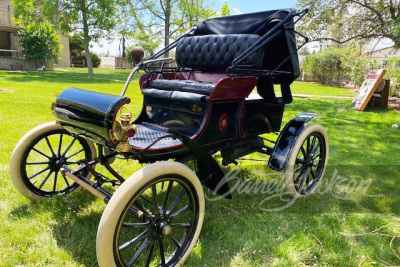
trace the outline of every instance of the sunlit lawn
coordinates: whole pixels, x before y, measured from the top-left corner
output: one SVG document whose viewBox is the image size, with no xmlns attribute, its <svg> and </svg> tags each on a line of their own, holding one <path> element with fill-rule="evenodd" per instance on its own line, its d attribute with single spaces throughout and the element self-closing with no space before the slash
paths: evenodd
<svg viewBox="0 0 400 267">
<path fill-rule="evenodd" d="M 393 110 L 370 109 L 363 113 L 353 110 L 350 106 L 351 99 L 316 98 L 296 98 L 293 104 L 287 106 L 284 117 L 284 124 L 300 112 L 314 112 L 322 115 L 315 120 L 326 128 L 330 139 L 329 169 L 326 178 L 332 183 L 323 185 L 319 194 L 294 202 L 286 209 L 270 212 L 266 210 L 285 206 L 286 202 L 278 197 L 266 199 L 272 195 L 260 192 L 247 194 L 244 190 L 235 189 L 233 200 L 207 201 L 205 219 L 199 243 L 187 261 L 187 266 L 257 266 L 330 265 L 339 266 L 400 265 L 400 237 L 400 203 L 399 192 L 400 130 L 392 128 L 393 123 L 400 124 L 400 113 Z M 95 241 L 98 224 L 105 204 L 82 189 L 69 196 L 61 196 L 41 202 L 32 202 L 19 195 L 12 185 L 9 176 L 9 160 L 16 143 L 30 129 L 42 123 L 54 120 L 49 107 L 57 94 L 67 87 L 76 87 L 114 94 L 120 93 L 129 70 L 95 70 L 96 74 L 90 79 L 83 69 L 62 69 L 55 72 L 39 72 L 15 73 L 0 71 L 0 119 L 1 123 L 0 146 L 0 266 L 46 266 L 96 266 Z M 265 163 L 240 162 L 240 181 L 266 182 L 276 186 L 282 185 L 281 177 L 270 171 Z M 353 96 L 352 92 L 345 89 L 306 83 L 294 83 L 293 93 L 318 95 Z M 131 109 L 136 116 L 140 110 L 142 100 L 136 80 L 127 95 L 132 98 Z M 142 167 L 137 163 L 117 162 L 115 167 L 126 177 Z M 205 189 L 207 196 L 213 196 Z"/>
</svg>

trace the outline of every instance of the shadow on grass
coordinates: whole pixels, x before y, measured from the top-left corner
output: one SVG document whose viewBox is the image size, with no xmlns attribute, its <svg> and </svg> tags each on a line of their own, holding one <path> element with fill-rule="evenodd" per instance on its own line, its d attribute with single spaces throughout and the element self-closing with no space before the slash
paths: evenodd
<svg viewBox="0 0 400 267">
<path fill-rule="evenodd" d="M 4 78 L 6 80 L 20 83 L 36 81 L 44 82 L 61 83 L 69 84 L 73 85 L 75 83 L 85 83 L 89 84 L 92 83 L 96 83 L 125 82 L 129 74 L 129 73 L 112 72 L 108 73 L 95 73 L 91 78 L 87 73 L 69 72 L 56 71 L 54 72 L 19 72 L 13 73 Z M 137 78 L 140 76 L 136 73 L 135 78 Z"/>
<path fill-rule="evenodd" d="M 49 227 L 52 231 L 58 246 L 63 249 L 70 252 L 76 262 L 88 266 L 93 266 L 96 262 L 96 239 L 97 227 L 101 217 L 101 212 L 92 210 L 91 207 L 96 198 L 84 189 L 80 189 L 72 194 L 65 196 L 57 196 L 53 198 L 42 201 L 30 202 L 14 209 L 10 214 L 10 219 L 15 220 L 22 218 L 31 218 L 37 215 L 50 214 L 51 219 Z"/>
<path fill-rule="evenodd" d="M 354 248 L 353 238 L 345 238 L 337 232 L 344 231 L 343 218 L 361 212 L 370 214 L 372 218 L 357 218 L 357 225 L 362 225 L 366 233 L 388 223 L 373 213 L 387 212 L 397 214 L 395 208 L 400 206 L 398 199 L 389 205 L 382 206 L 378 203 L 365 201 L 359 194 L 349 192 L 348 196 L 355 199 L 343 200 L 329 194 L 318 194 L 297 200 L 289 208 L 273 212 L 262 211 L 259 205 L 268 195 L 261 192 L 239 193 L 236 189 L 233 193 L 233 200 L 206 201 L 206 213 L 199 244 L 188 259 L 187 266 L 244 266 L 251 262 L 251 266 L 273 264 L 282 260 L 284 264 L 298 264 L 298 260 L 309 265 L 324 263 L 335 264 L 335 259 L 345 263 L 350 255 L 346 253 Z M 83 189 L 69 196 L 60 196 L 41 202 L 31 202 L 15 209 L 10 214 L 14 220 L 25 217 L 33 217 L 37 214 L 50 214 L 51 219 L 50 227 L 59 247 L 69 252 L 77 263 L 87 266 L 96 266 L 96 236 L 98 224 L 101 217 L 102 209 L 92 207 L 95 197 Z M 242 183 L 249 180 L 260 183 L 266 181 L 276 188 L 283 187 L 282 176 L 271 175 L 264 177 L 254 174 L 253 170 L 264 173 L 272 173 L 266 165 L 251 166 L 243 164 L 239 179 Z M 346 170 L 348 174 L 359 173 L 361 169 L 366 173 L 374 173 L 373 186 L 377 190 L 394 191 L 392 196 L 384 196 L 393 198 L 399 190 L 398 186 L 379 178 L 379 174 L 392 178 L 399 169 L 368 169 L 358 165 L 359 169 Z M 382 240 L 371 237 L 358 238 L 358 244 L 368 249 L 369 253 L 375 258 L 382 254 Z M 282 206 L 282 199 L 273 198 L 265 203 L 270 207 Z M 397 259 L 389 254 L 383 258 L 392 263 Z M 362 231 L 352 224 L 348 228 L 355 232 Z M 205 193 L 209 198 L 213 197 L 212 193 L 205 188 Z M 232 171 L 235 167 L 227 167 L 225 172 Z M 332 256 L 331 261 L 325 259 L 327 254 Z M 332 173 L 328 171 L 327 178 Z M 346 169 L 340 172 L 345 173 Z"/>
</svg>

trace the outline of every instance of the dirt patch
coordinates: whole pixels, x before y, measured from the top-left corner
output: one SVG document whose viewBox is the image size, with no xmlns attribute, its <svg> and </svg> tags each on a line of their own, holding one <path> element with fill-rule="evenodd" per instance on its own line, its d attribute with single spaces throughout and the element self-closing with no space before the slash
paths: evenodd
<svg viewBox="0 0 400 267">
<path fill-rule="evenodd" d="M 393 108 L 399 111 L 400 111 L 400 98 L 389 98 L 389 102 L 388 103 L 389 107 Z"/>
</svg>

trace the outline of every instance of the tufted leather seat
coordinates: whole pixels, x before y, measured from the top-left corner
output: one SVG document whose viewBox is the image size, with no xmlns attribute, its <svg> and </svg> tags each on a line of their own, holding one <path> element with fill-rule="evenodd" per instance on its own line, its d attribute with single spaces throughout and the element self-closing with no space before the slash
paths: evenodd
<svg viewBox="0 0 400 267">
<path fill-rule="evenodd" d="M 190 68 L 195 70 L 216 71 L 225 72 L 227 68 L 231 66 L 233 60 L 261 38 L 260 36 L 255 34 L 229 34 L 225 35 L 211 35 L 186 37 L 178 43 L 176 51 L 176 60 L 179 67 Z M 247 58 L 241 65 L 246 65 L 247 67 L 258 68 L 262 67 L 263 51 L 260 50 Z"/>
<path fill-rule="evenodd" d="M 255 34 L 228 34 L 226 35 L 211 35 L 186 37 L 178 43 L 176 51 L 176 60 L 179 67 L 188 68 L 195 70 L 225 72 L 227 68 L 231 66 L 233 60 L 261 38 Z M 204 102 L 205 96 L 210 96 L 215 86 L 214 83 L 203 82 L 191 80 L 174 80 L 158 79 L 151 81 L 148 88 L 142 90 L 143 94 L 148 96 L 179 101 L 198 103 Z M 262 51 L 257 51 L 246 59 L 241 65 L 248 67 L 261 68 L 264 52 Z"/>
</svg>

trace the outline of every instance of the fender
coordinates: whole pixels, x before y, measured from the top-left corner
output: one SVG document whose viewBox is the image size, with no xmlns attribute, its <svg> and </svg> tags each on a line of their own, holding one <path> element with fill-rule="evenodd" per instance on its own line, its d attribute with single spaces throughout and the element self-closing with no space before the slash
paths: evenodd
<svg viewBox="0 0 400 267">
<path fill-rule="evenodd" d="M 307 113 L 301 113 L 291 120 L 284 128 L 279 136 L 275 145 L 273 149 L 268 163 L 270 168 L 277 171 L 283 171 L 286 166 L 293 148 L 298 137 L 304 128 L 307 123 L 319 114 Z"/>
</svg>

